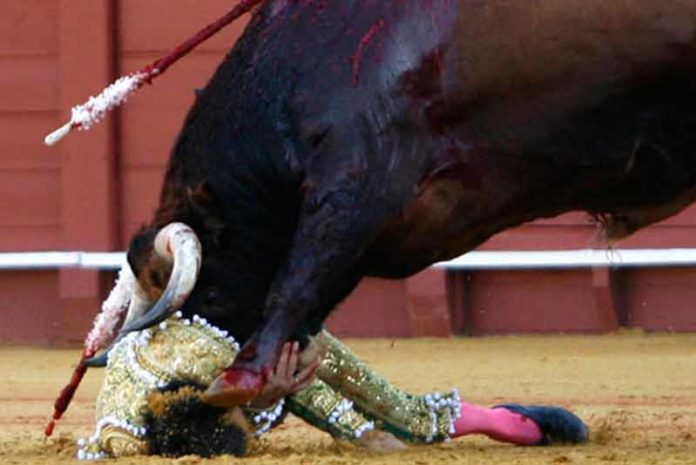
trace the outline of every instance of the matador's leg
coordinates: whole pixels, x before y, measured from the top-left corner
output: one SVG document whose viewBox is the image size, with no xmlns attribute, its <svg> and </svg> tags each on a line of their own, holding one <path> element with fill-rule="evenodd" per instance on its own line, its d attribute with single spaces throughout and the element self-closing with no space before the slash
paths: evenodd
<svg viewBox="0 0 696 465">
<path fill-rule="evenodd" d="M 446 393 L 434 393 L 420 396 L 407 393 L 393 386 L 374 372 L 347 347 L 327 332 L 323 330 L 314 341 L 324 350 L 324 357 L 318 372 L 319 378 L 353 403 L 356 410 L 375 422 L 377 427 L 393 434 L 399 438 L 410 442 L 425 443 L 444 440 L 454 433 L 454 422 L 459 416 L 460 400 L 456 390 Z"/>
<path fill-rule="evenodd" d="M 581 443 L 587 441 L 588 431 L 583 422 L 571 412 L 556 406 L 525 406 L 513 404 L 503 405 L 492 408 L 485 408 L 460 401 L 456 389 L 447 394 L 437 393 L 418 396 L 407 393 L 391 385 L 383 378 L 375 373 L 348 348 L 324 330 L 315 340 L 325 353 L 318 375 L 321 379 L 354 403 L 357 410 L 375 422 L 377 427 L 392 433 L 401 439 L 411 442 L 433 442 L 475 433 L 484 434 L 496 440 L 522 445 L 543 445 L 555 442 Z"/>
<path fill-rule="evenodd" d="M 353 403 L 320 379 L 316 379 L 306 388 L 286 399 L 287 410 L 315 427 L 328 433 L 337 440 L 354 440 L 359 438 L 367 431 L 372 431 L 375 427 L 374 422 L 365 417 L 353 408 Z"/>
</svg>

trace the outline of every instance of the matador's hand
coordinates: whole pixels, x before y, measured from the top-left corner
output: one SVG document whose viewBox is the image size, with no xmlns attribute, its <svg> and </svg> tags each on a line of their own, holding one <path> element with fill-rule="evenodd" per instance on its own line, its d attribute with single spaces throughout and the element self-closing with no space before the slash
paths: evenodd
<svg viewBox="0 0 696 465">
<path fill-rule="evenodd" d="M 298 372 L 299 343 L 295 342 L 287 342 L 284 346 L 278 361 L 274 369 L 267 369 L 264 373 L 266 379 L 266 383 L 259 394 L 250 402 L 250 407 L 263 409 L 264 408 L 269 408 L 283 398 L 293 394 L 307 387 L 313 379 L 320 364 L 320 360 L 317 358 L 310 363 L 303 369 Z"/>
</svg>

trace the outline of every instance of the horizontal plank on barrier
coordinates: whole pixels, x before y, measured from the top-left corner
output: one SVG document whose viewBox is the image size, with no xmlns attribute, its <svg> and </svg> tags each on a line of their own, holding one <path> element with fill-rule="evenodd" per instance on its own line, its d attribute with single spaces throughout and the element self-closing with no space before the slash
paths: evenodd
<svg viewBox="0 0 696 465">
<path fill-rule="evenodd" d="M 119 270 L 126 260 L 124 252 L 13 252 L 9 253 L 0 253 L 0 270 L 3 271 L 37 270 L 71 268 L 113 270 Z"/>
<path fill-rule="evenodd" d="M 600 267 L 661 267 L 692 266 L 696 265 L 696 248 L 672 248 L 670 249 L 618 249 L 596 250 L 591 249 L 540 251 L 473 251 L 452 260 L 436 263 L 435 268 L 455 270 L 532 269 L 558 269 Z M 125 262 L 125 252 L 57 252 L 22 252 L 0 253 L 0 271 L 72 268 L 111 270 L 118 270 Z"/>
<path fill-rule="evenodd" d="M 591 249 L 544 251 L 473 251 L 452 260 L 436 263 L 434 267 L 456 270 L 519 269 L 560 269 L 598 267 L 659 267 L 692 266 L 696 265 L 696 248 L 673 248 L 671 249 L 603 249 L 599 250 Z"/>
</svg>

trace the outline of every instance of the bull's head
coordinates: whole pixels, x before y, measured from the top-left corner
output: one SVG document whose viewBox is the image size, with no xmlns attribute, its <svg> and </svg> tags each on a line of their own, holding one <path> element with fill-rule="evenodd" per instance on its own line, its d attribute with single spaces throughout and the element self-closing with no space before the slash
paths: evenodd
<svg viewBox="0 0 696 465">
<path fill-rule="evenodd" d="M 159 230 L 151 229 L 138 234 L 131 243 L 128 253 L 129 264 L 136 278 L 131 286 L 127 282 L 126 287 L 132 287 L 132 292 L 129 298 L 130 302 L 124 323 L 118 334 L 119 339 L 130 332 L 148 328 L 164 320 L 179 308 L 193 290 L 199 273 L 202 255 L 200 242 L 192 229 L 183 223 L 172 223 Z M 105 366 L 108 350 L 100 357 L 89 359 L 84 362 L 86 366 Z"/>
<path fill-rule="evenodd" d="M 126 333 L 147 328 L 164 320 L 179 308 L 194 288 L 202 260 L 201 245 L 194 231 L 184 223 L 172 223 L 158 231 L 152 230 L 139 234 L 132 242 L 128 252 L 128 261 L 137 279 L 130 307 L 121 332 Z"/>
</svg>

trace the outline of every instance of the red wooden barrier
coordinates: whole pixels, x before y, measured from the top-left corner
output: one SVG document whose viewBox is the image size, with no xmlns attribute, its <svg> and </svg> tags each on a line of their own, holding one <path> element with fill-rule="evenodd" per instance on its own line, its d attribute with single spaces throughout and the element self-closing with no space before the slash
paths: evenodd
<svg viewBox="0 0 696 465">
<path fill-rule="evenodd" d="M 143 90 L 105 124 L 65 140 L 57 150 L 42 146 L 43 136 L 65 120 L 70 107 L 99 90 L 118 75 L 142 67 L 230 7 L 229 0 L 195 2 L 188 0 L 24 0 L 5 3 L 0 20 L 0 232 L 0 251 L 57 250 L 121 251 L 131 233 L 150 217 L 156 201 L 168 153 L 196 87 L 202 87 L 244 26 L 243 22 L 230 27 L 176 66 L 152 88 Z M 329 327 L 340 335 L 384 336 L 388 337 L 504 333 L 520 331 L 607 331 L 623 325 L 662 330 L 696 330 L 696 313 L 693 309 L 695 270 L 671 269 L 544 271 L 495 271 L 470 274 L 430 270 L 403 281 L 366 280 L 329 320 Z M 0 272 L 0 295 L 3 299 L 4 325 L 0 325 L 0 341 L 70 343 L 81 340 L 112 280 L 111 273 L 70 271 Z M 593 245 L 594 228 L 582 214 L 569 214 L 558 219 L 542 221 L 496 236 L 483 247 L 490 250 L 512 250 L 586 248 Z M 621 244 L 625 247 L 696 247 L 696 207 Z"/>
</svg>

